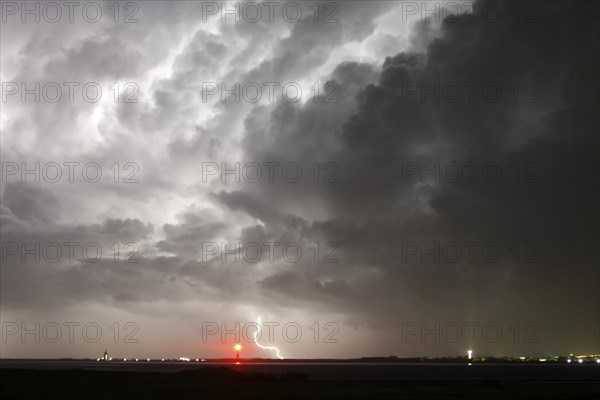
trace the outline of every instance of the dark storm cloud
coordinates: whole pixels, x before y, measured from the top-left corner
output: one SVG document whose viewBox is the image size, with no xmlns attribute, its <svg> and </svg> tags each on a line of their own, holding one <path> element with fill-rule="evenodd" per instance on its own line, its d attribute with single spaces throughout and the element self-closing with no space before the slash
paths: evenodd
<svg viewBox="0 0 600 400">
<path fill-rule="evenodd" d="M 272 211 L 297 210 L 317 199 L 330 215 L 311 227 L 339 244 L 349 265 L 375 266 L 385 271 L 378 288 L 392 303 L 399 295 L 381 288 L 405 287 L 415 308 L 427 303 L 440 307 L 455 316 L 457 310 L 489 308 L 490 315 L 519 315 L 519 301 L 526 297 L 531 304 L 531 317 L 548 318 L 542 309 L 550 304 L 563 312 L 559 318 L 586 319 L 581 311 L 568 311 L 560 297 L 547 295 L 568 285 L 581 285 L 582 295 L 568 309 L 583 310 L 597 298 L 593 289 L 598 266 L 595 261 L 598 237 L 598 121 L 596 116 L 598 103 L 598 25 L 596 4 L 540 3 L 541 14 L 537 23 L 517 24 L 508 18 L 494 24 L 481 19 L 481 3 L 474 6 L 475 19 L 444 23 L 440 37 L 430 42 L 425 53 L 401 53 L 389 57 L 383 64 L 378 83 L 365 86 L 356 97 L 358 110 L 346 119 L 344 105 L 280 105 L 267 117 L 268 131 L 248 118 L 245 144 L 247 159 L 262 160 L 273 158 L 303 162 L 328 159 L 340 165 L 340 183 L 327 186 L 314 186 L 274 184 L 248 185 L 249 196 L 236 193 L 219 195 L 232 209 L 244 209 L 256 218 L 266 215 L 255 207 L 263 200 Z M 514 241 L 538 243 L 541 254 L 537 264 L 514 263 L 506 260 L 496 264 L 464 265 L 400 265 L 402 242 L 496 242 L 508 249 Z M 430 97 L 424 101 L 406 94 L 404 82 L 421 83 L 428 85 L 472 82 L 509 84 L 535 82 L 539 85 L 538 102 L 514 101 L 505 85 L 505 94 L 499 102 L 437 101 Z M 501 165 L 504 175 L 500 182 L 429 182 L 424 185 L 401 181 L 402 162 L 426 162 L 432 169 L 435 162 L 493 162 Z M 294 292 L 296 298 L 311 298 L 329 290 L 301 273 L 278 273 L 262 281 L 263 288 L 284 293 Z M 539 183 L 514 184 L 511 168 L 517 163 L 531 162 L 539 167 Z M 347 310 L 364 301 L 371 305 L 379 300 L 367 295 L 348 298 Z M 354 83 L 352 77 L 339 74 L 336 79 L 342 90 Z M 329 291 L 339 294 L 349 289 L 341 281 Z M 458 295 L 465 290 L 471 290 L 479 303 L 469 305 L 474 298 Z M 516 288 L 511 294 L 498 289 L 505 287 Z M 337 116 L 341 116 L 338 127 L 333 126 Z M 504 10 L 512 4 L 499 2 Z M 427 23 L 419 28 L 427 32 Z M 340 281 L 352 275 L 345 273 Z"/>
</svg>

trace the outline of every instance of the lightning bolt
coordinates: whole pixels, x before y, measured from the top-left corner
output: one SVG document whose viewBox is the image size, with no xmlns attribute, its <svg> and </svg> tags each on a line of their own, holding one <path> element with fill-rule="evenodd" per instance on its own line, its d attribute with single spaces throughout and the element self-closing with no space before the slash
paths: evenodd
<svg viewBox="0 0 600 400">
<path fill-rule="evenodd" d="M 258 343 L 257 335 L 261 332 L 260 324 L 261 326 L 261 318 L 259 315 L 257 323 L 258 324 L 258 328 L 254 334 L 254 342 L 259 348 L 267 350 L 275 351 L 278 358 L 280 359 L 284 359 L 284 357 L 280 354 L 280 350 L 278 348 L 271 346 L 264 346 Z"/>
</svg>

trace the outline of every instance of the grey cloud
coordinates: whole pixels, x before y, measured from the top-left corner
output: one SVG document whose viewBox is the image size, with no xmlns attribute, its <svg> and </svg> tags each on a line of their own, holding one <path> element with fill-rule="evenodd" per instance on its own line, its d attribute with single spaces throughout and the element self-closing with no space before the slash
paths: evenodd
<svg viewBox="0 0 600 400">
<path fill-rule="evenodd" d="M 211 215 L 210 210 L 201 210 L 198 212 L 188 211 L 183 214 L 181 218 L 181 223 L 176 225 L 172 224 L 166 224 L 162 227 L 167 237 L 163 240 L 159 241 L 156 245 L 159 250 L 189 257 L 192 259 L 200 257 L 202 250 L 202 243 L 214 241 L 224 231 L 227 226 L 225 223 L 217 220 Z"/>
<path fill-rule="evenodd" d="M 5 188 L 2 197 L 2 202 L 10 211 L 10 213 L 15 215 L 22 220 L 34 220 L 45 222 L 55 222 L 60 217 L 60 204 L 59 199 L 46 189 L 28 184 L 8 183 Z"/>
</svg>

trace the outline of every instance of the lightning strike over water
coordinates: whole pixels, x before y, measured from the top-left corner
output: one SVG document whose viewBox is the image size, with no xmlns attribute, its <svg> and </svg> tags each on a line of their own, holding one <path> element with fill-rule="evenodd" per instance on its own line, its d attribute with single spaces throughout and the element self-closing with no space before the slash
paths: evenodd
<svg viewBox="0 0 600 400">
<path fill-rule="evenodd" d="M 284 357 L 280 354 L 280 350 L 278 348 L 271 346 L 264 346 L 258 343 L 258 339 L 257 337 L 258 335 L 261 331 L 260 324 L 261 326 L 261 318 L 259 315 L 257 322 L 258 327 L 255 333 L 254 334 L 254 342 L 259 348 L 267 350 L 275 351 L 278 358 L 280 359 L 284 359 Z"/>
</svg>

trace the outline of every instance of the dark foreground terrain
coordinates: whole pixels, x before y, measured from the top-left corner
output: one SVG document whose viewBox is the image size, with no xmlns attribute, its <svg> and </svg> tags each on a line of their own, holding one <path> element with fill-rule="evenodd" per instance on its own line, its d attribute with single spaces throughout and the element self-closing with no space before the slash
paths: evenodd
<svg viewBox="0 0 600 400">
<path fill-rule="evenodd" d="M 573 381 L 515 380 L 453 380 L 383 381 L 339 380 L 311 380 L 309 374 L 284 372 L 276 373 L 255 372 L 248 370 L 240 371 L 226 367 L 207 367 L 171 373 L 156 372 L 93 370 L 54 370 L 0 369 L 0 399 L 6 400 L 25 399 L 206 399 L 329 399 L 545 399 L 600 398 L 600 380 Z"/>
</svg>

